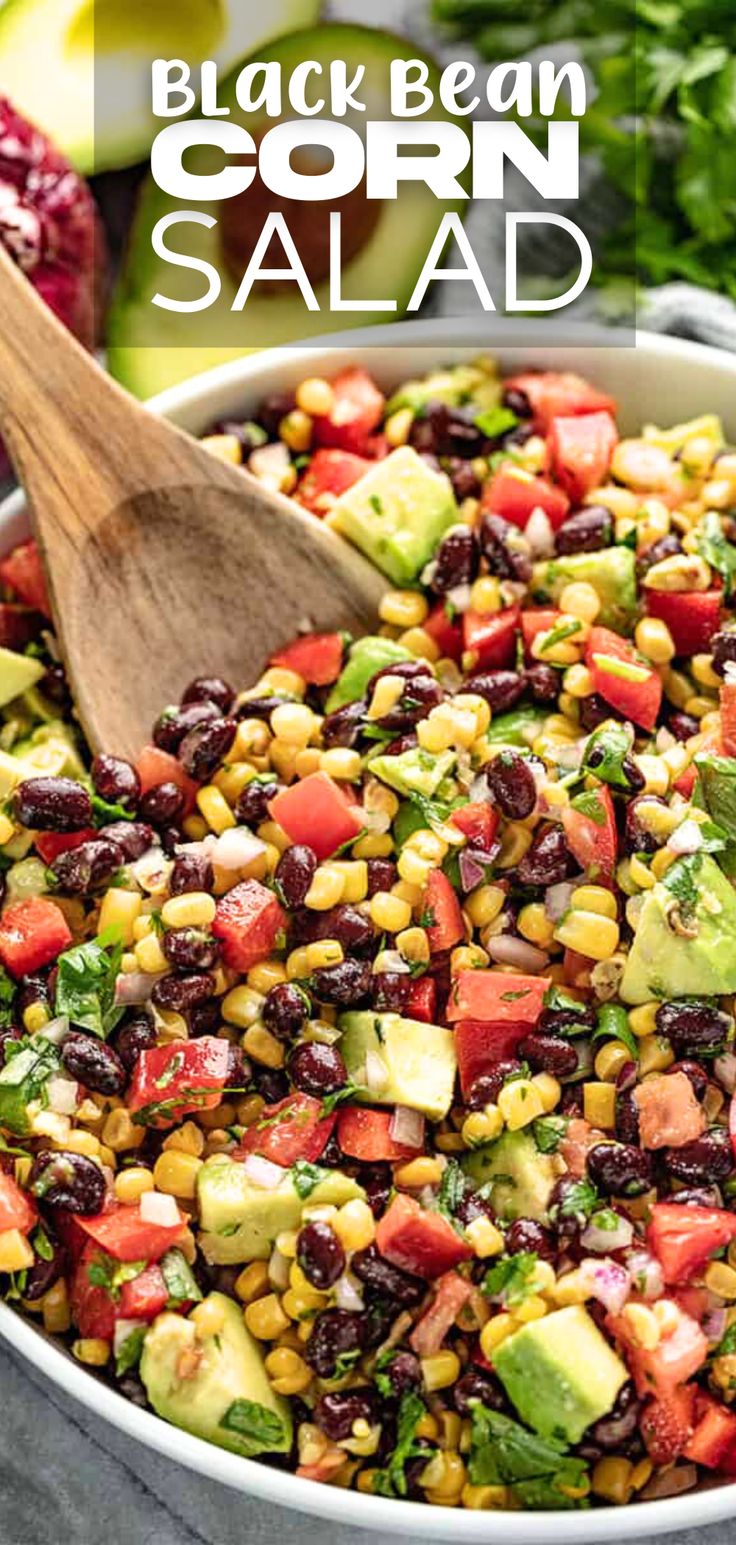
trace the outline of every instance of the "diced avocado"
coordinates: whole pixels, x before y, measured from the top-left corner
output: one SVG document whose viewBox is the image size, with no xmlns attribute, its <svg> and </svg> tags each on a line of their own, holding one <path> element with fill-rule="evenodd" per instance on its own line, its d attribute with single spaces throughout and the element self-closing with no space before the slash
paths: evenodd
<svg viewBox="0 0 736 1545">
<path fill-rule="evenodd" d="M 157 1414 L 172 1424 L 222 1448 L 247 1457 L 266 1452 L 287 1453 L 292 1442 L 292 1420 L 288 1402 L 274 1392 L 266 1373 L 261 1349 L 245 1325 L 241 1307 L 221 1293 L 211 1293 L 203 1304 L 221 1311 L 222 1323 L 216 1333 L 200 1335 L 197 1328 L 202 1320 L 169 1312 L 159 1315 L 145 1334 L 139 1372 L 150 1402 Z"/>
<path fill-rule="evenodd" d="M 65 776 L 81 780 L 85 778 L 85 769 L 80 757 L 72 730 L 58 718 L 37 727 L 27 738 L 15 744 L 14 753 L 22 763 L 22 777 L 34 777 L 42 774 L 52 776 Z"/>
<path fill-rule="evenodd" d="M 576 554 L 537 562 L 533 568 L 531 590 L 535 601 L 557 601 L 564 587 L 572 582 L 587 582 L 596 590 L 601 602 L 601 610 L 596 620 L 599 624 L 623 633 L 631 632 L 637 608 L 636 561 L 632 550 L 624 546 L 613 546 L 602 551 Z"/>
<path fill-rule="evenodd" d="M 429 799 L 436 793 L 443 781 L 454 770 L 456 754 L 449 750 L 436 754 L 417 747 L 394 756 L 380 755 L 370 761 L 370 772 L 399 793 L 407 797 L 417 793 Z"/>
<path fill-rule="evenodd" d="M 404 446 L 377 463 L 336 502 L 330 521 L 331 525 L 350 540 L 397 585 L 409 584 L 415 580 L 432 557 L 445 532 L 458 521 L 458 510 L 450 482 L 445 474 L 433 471 L 412 447 Z"/>
<path fill-rule="evenodd" d="M 0 707 L 11 701 L 33 687 L 45 673 L 45 666 L 37 659 L 0 646 Z"/>
<path fill-rule="evenodd" d="M 540 733 L 547 714 L 536 706 L 529 704 L 511 710 L 493 719 L 486 733 L 486 738 L 490 744 L 499 745 L 530 746 Z"/>
<path fill-rule="evenodd" d="M 523 1128 L 515 1131 L 506 1131 L 495 1142 L 478 1148 L 463 1158 L 461 1167 L 479 1186 L 489 1184 L 492 1206 L 502 1221 L 512 1221 L 522 1217 L 545 1222 L 551 1193 L 557 1177 L 551 1156 L 539 1151 L 530 1130 Z"/>
<path fill-rule="evenodd" d="M 271 1190 L 253 1183 L 241 1164 L 225 1155 L 215 1155 L 204 1163 L 197 1176 L 197 1182 L 201 1229 L 200 1244 L 206 1259 L 212 1264 L 227 1265 L 267 1258 L 278 1233 L 299 1228 L 304 1205 L 339 1205 L 365 1194 L 356 1181 L 336 1170 L 326 1172 L 310 1190 L 299 1193 L 291 1173 L 287 1173 L 275 1189 Z"/>
<path fill-rule="evenodd" d="M 579 1442 L 587 1428 L 610 1411 L 628 1375 L 625 1365 L 609 1345 L 584 1307 L 577 1305 L 563 1308 L 526 1325 L 510 1336 L 493 1351 L 494 1370 L 523 1420 L 543 1437 L 559 1439 L 569 1443 Z"/>
<path fill-rule="evenodd" d="M 459 406 L 470 401 L 478 407 L 479 412 L 491 408 L 499 403 L 501 398 L 501 386 L 498 376 L 491 373 L 488 361 L 480 360 L 475 364 L 457 366 L 432 372 L 424 377 L 405 382 L 392 397 L 387 405 L 387 417 L 401 408 L 410 407 L 416 415 L 431 402 L 441 402 L 449 406 Z"/>
<path fill-rule="evenodd" d="M 366 1058 L 370 1051 L 385 1067 L 386 1081 L 381 1088 L 371 1087 L 355 1097 L 368 1103 L 386 1105 L 400 1104 L 415 1109 L 437 1121 L 446 1115 L 452 1103 L 457 1062 L 453 1033 L 443 1027 L 408 1019 L 392 1013 L 377 1014 L 371 1011 L 356 1011 L 341 1016 L 339 1023 L 342 1034 L 340 1049 L 350 1077 L 361 1087 L 366 1083 Z"/>
<path fill-rule="evenodd" d="M 707 753 L 694 757 L 699 781 L 698 789 L 699 801 L 714 821 L 723 828 L 729 838 L 736 839 L 736 759 Z"/>
<path fill-rule="evenodd" d="M 675 861 L 651 890 L 646 891 L 639 921 L 621 982 L 620 995 L 625 1003 L 641 1004 L 656 998 L 670 999 L 689 996 L 724 994 L 736 992 L 736 893 L 710 854 L 698 852 Z"/>
<path fill-rule="evenodd" d="M 347 662 L 327 699 L 326 712 L 331 713 L 348 703 L 356 701 L 364 696 L 368 683 L 377 672 L 395 663 L 412 659 L 411 653 L 404 646 L 391 639 L 379 636 L 366 636 L 356 641 L 350 648 Z"/>
</svg>

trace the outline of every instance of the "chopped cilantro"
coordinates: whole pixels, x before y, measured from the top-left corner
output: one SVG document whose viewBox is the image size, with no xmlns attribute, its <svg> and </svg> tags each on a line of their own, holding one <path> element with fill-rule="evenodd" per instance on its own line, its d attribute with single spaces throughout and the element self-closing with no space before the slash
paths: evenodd
<svg viewBox="0 0 736 1545">
<path fill-rule="evenodd" d="M 534 1121 L 532 1129 L 536 1145 L 540 1152 L 547 1154 L 556 1152 L 565 1136 L 569 1123 L 569 1119 L 563 1116 L 547 1116 L 538 1118 Z"/>
<path fill-rule="evenodd" d="M 478 414 L 475 419 L 475 425 L 486 439 L 494 439 L 499 438 L 516 427 L 520 421 L 517 415 L 511 409 L 498 405 Z"/>
<path fill-rule="evenodd" d="M 284 1441 L 285 1433 L 283 1421 L 277 1413 L 257 1402 L 240 1397 L 232 1402 L 219 1423 L 221 1428 L 238 1436 L 244 1453 L 256 1453 L 263 1449 L 276 1447 Z"/>
<path fill-rule="evenodd" d="M 580 773 L 593 772 L 600 781 L 629 791 L 630 785 L 625 768 L 626 760 L 631 750 L 632 738 L 630 730 L 624 724 L 606 723 L 591 734 L 585 745 Z"/>
<path fill-rule="evenodd" d="M 145 1324 L 141 1324 L 132 1330 L 125 1339 L 116 1356 L 116 1376 L 119 1378 L 138 1365 L 142 1354 L 146 1332 L 149 1327 Z"/>
<path fill-rule="evenodd" d="M 584 1461 L 570 1456 L 565 1445 L 551 1440 L 542 1439 L 503 1414 L 479 1405 L 473 1409 L 469 1471 L 472 1484 L 510 1486 L 516 1501 L 537 1507 L 568 1508 L 578 1504 L 567 1494 L 571 1491 L 582 1491 L 587 1472 Z"/>
<path fill-rule="evenodd" d="M 726 602 L 730 599 L 736 582 L 736 546 L 727 540 L 723 528 L 721 516 L 715 511 L 707 511 L 697 529 L 697 551 L 704 560 L 722 576 L 724 583 L 724 590 Z"/>
<path fill-rule="evenodd" d="M 443 1172 L 438 1193 L 438 1209 L 452 1220 L 462 1200 L 465 1190 L 466 1178 L 457 1160 L 450 1158 Z"/>
<path fill-rule="evenodd" d="M 306 1200 L 321 1182 L 329 1176 L 329 1170 L 306 1160 L 297 1160 L 291 1167 L 290 1173 L 294 1187 L 300 1199 Z"/>
<path fill-rule="evenodd" d="M 426 1406 L 416 1393 L 405 1393 L 402 1398 L 399 1409 L 397 1427 L 397 1441 L 386 1467 L 378 1471 L 374 1477 L 373 1488 L 375 1493 L 387 1497 L 406 1497 L 408 1488 L 406 1467 L 410 1460 L 429 1456 L 429 1450 L 423 1440 L 417 1440 L 416 1430 L 426 1413 Z"/>
<path fill-rule="evenodd" d="M 538 1256 L 532 1252 L 521 1252 L 498 1261 L 487 1271 L 482 1285 L 483 1291 L 487 1296 L 500 1302 L 507 1307 L 515 1307 L 523 1303 L 534 1291 L 534 1279 L 538 1262 Z"/>
<path fill-rule="evenodd" d="M 122 943 L 115 930 L 107 930 L 104 934 L 70 949 L 59 956 L 55 1001 L 56 1014 L 68 1016 L 71 1023 L 104 1039 L 118 1023 L 124 1012 L 124 1007 L 115 1004 L 115 988 L 123 951 Z"/>
</svg>

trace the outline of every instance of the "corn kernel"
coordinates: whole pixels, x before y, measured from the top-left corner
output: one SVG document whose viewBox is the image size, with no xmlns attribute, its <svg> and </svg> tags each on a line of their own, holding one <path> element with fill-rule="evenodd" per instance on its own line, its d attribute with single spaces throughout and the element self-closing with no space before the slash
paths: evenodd
<svg viewBox="0 0 736 1545">
<path fill-rule="evenodd" d="M 470 1510 L 494 1510 L 505 1511 L 509 1505 L 509 1493 L 508 1488 L 502 1485 L 477 1485 L 468 1483 L 463 1488 L 461 1495 L 461 1502 L 463 1507 Z"/>
<path fill-rule="evenodd" d="M 421 627 L 412 627 L 401 634 L 398 641 L 415 657 L 425 659 L 432 663 L 436 662 L 439 658 L 440 652 L 439 648 L 432 637 Z"/>
<path fill-rule="evenodd" d="M 591 1479 L 591 1487 L 594 1494 L 615 1505 L 623 1505 L 629 1502 L 632 1490 L 633 1464 L 623 1457 L 610 1456 L 599 1460 L 593 1468 Z"/>
<path fill-rule="evenodd" d="M 390 714 L 396 707 L 406 691 L 406 682 L 404 678 L 398 675 L 388 674 L 379 678 L 373 690 L 367 713 L 367 718 L 372 721 L 378 721 Z"/>
<path fill-rule="evenodd" d="M 681 1314 L 678 1306 L 674 1301 L 667 1299 L 661 1299 L 652 1304 L 652 1311 L 660 1328 L 661 1337 L 665 1339 L 676 1332 L 681 1326 Z"/>
<path fill-rule="evenodd" d="M 578 887 L 572 892 L 570 904 L 573 908 L 584 911 L 596 913 L 608 918 L 615 919 L 617 915 L 617 907 L 615 898 L 612 892 L 601 886 L 586 884 Z"/>
<path fill-rule="evenodd" d="M 43 1322 L 44 1328 L 48 1334 L 63 1334 L 71 1328 L 71 1315 L 67 1288 L 64 1279 L 60 1279 L 45 1294 L 42 1301 Z"/>
<path fill-rule="evenodd" d="M 516 1328 L 510 1312 L 502 1311 L 490 1319 L 483 1327 L 480 1333 L 480 1342 L 482 1354 L 491 1362 L 494 1351 Z"/>
<path fill-rule="evenodd" d="M 484 1216 L 477 1216 L 467 1225 L 465 1231 L 465 1236 L 468 1242 L 472 1246 L 475 1256 L 481 1259 L 485 1259 L 502 1253 L 505 1247 L 504 1237 L 488 1217 Z"/>
<path fill-rule="evenodd" d="M 74 1342 L 72 1348 L 73 1356 L 79 1361 L 89 1366 L 102 1367 L 106 1365 L 110 1358 L 111 1346 L 109 1342 L 100 1338 L 82 1338 Z"/>
<path fill-rule="evenodd" d="M 591 1289 L 589 1284 L 583 1279 L 579 1270 L 573 1270 L 558 1278 L 552 1292 L 555 1304 L 559 1307 L 566 1307 L 585 1303 L 591 1296 Z"/>
<path fill-rule="evenodd" d="M 399 1186 L 420 1189 L 426 1185 L 437 1185 L 441 1179 L 443 1171 L 442 1166 L 436 1158 L 422 1156 L 404 1163 L 394 1171 L 394 1181 Z"/>
<path fill-rule="evenodd" d="M 218 835 L 229 829 L 235 828 L 236 822 L 235 817 L 222 792 L 216 785 L 210 784 L 198 790 L 196 797 L 196 802 L 200 812 L 213 832 Z"/>
<path fill-rule="evenodd" d="M 554 936 L 557 941 L 565 946 L 596 961 L 605 961 L 613 955 L 618 947 L 619 939 L 619 927 L 617 922 L 600 914 L 581 910 L 569 912 L 556 928 Z"/>
<path fill-rule="evenodd" d="M 316 871 L 305 899 L 305 904 L 308 909 L 320 911 L 328 911 L 342 900 L 344 889 L 344 876 L 335 868 L 329 868 L 325 865 L 321 865 Z"/>
<path fill-rule="evenodd" d="M 116 1200 L 125 1205 L 132 1205 L 137 1203 L 145 1193 L 154 1189 L 155 1185 L 153 1174 L 147 1169 L 141 1166 L 132 1166 L 121 1171 L 115 1176 L 114 1189 Z"/>
<path fill-rule="evenodd" d="M 307 965 L 309 974 L 316 970 L 328 968 L 341 963 L 345 959 L 342 947 L 337 939 L 327 939 L 310 944 L 306 948 Z"/>
<path fill-rule="evenodd" d="M 421 1359 L 423 1381 L 426 1389 L 430 1392 L 449 1387 L 456 1382 L 460 1372 L 460 1362 L 456 1353 L 450 1350 L 443 1350 L 429 1357 Z"/>
<path fill-rule="evenodd" d="M 559 1103 L 562 1091 L 558 1080 L 548 1073 L 541 1072 L 534 1075 L 531 1081 L 542 1101 L 545 1114 L 551 1113 Z"/>
<path fill-rule="evenodd" d="M 495 921 L 499 915 L 506 899 L 505 894 L 500 887 L 488 884 L 481 884 L 465 898 L 464 910 L 474 927 L 481 928 Z"/>
<path fill-rule="evenodd" d="M 578 581 L 566 585 L 560 594 L 558 604 L 562 612 L 588 623 L 593 623 L 600 612 L 601 604 L 600 598 L 593 586 L 586 582 Z"/>
<path fill-rule="evenodd" d="M 196 1178 L 199 1170 L 202 1166 L 202 1160 L 191 1154 L 174 1150 L 162 1152 L 154 1165 L 153 1176 L 156 1188 L 163 1193 L 187 1200 L 192 1200 L 196 1194 Z"/>
<path fill-rule="evenodd" d="M 375 927 L 381 931 L 393 934 L 397 934 L 408 928 L 412 920 L 412 909 L 409 903 L 388 892 L 377 891 L 370 899 L 370 918 Z"/>
<path fill-rule="evenodd" d="M 361 758 L 358 752 L 345 747 L 334 747 L 319 753 L 319 769 L 338 781 L 356 781 L 360 777 L 362 766 Z"/>
<path fill-rule="evenodd" d="M 201 437 L 200 445 L 218 460 L 239 467 L 242 463 L 243 457 L 241 444 L 237 436 L 233 434 L 215 434 Z"/>
<path fill-rule="evenodd" d="M 430 959 L 430 951 L 429 942 L 426 931 L 419 927 L 410 927 L 401 931 L 396 938 L 396 945 L 404 960 L 413 964 L 427 964 Z"/>
<path fill-rule="evenodd" d="M 148 974 L 157 974 L 170 970 L 170 964 L 162 949 L 158 938 L 155 933 L 150 933 L 136 943 L 134 951 L 138 968 Z"/>
<path fill-rule="evenodd" d="M 204 1146 L 204 1136 L 199 1126 L 192 1120 L 188 1120 L 171 1132 L 164 1140 L 162 1146 L 163 1150 L 182 1152 L 201 1158 Z"/>
<path fill-rule="evenodd" d="M 594 1063 L 595 1072 L 598 1079 L 606 1083 L 614 1083 L 624 1066 L 631 1061 L 631 1053 L 625 1044 L 620 1041 L 613 1040 L 603 1045 L 596 1055 Z"/>
<path fill-rule="evenodd" d="M 450 969 L 453 976 L 464 970 L 470 970 L 484 967 L 489 964 L 490 958 L 486 951 L 476 944 L 457 946 L 452 952 L 450 958 Z M 504 897 L 504 892 L 499 890 L 502 905 Z"/>
<path fill-rule="evenodd" d="M 500 851 L 497 861 L 497 865 L 501 870 L 511 869 L 517 867 L 532 842 L 532 832 L 519 824 L 514 822 L 508 822 L 502 833 Z"/>
<path fill-rule="evenodd" d="M 575 699 L 582 699 L 592 694 L 594 688 L 592 675 L 585 665 L 577 663 L 568 667 L 563 676 L 563 683 L 564 691 Z"/>
<path fill-rule="evenodd" d="M 513 1319 L 516 1325 L 530 1323 L 544 1317 L 548 1311 L 548 1306 L 543 1298 L 537 1294 L 531 1294 L 521 1303 L 511 1311 Z"/>
<path fill-rule="evenodd" d="M 250 1303 L 263 1296 L 269 1286 L 268 1267 L 268 1261 L 257 1260 L 252 1262 L 239 1273 L 234 1285 L 235 1292 L 240 1301 L 246 1304 Z"/>
<path fill-rule="evenodd" d="M 136 1148 L 144 1142 L 145 1132 L 143 1127 L 134 1125 L 127 1110 L 119 1108 L 111 1111 L 105 1121 L 102 1131 L 102 1139 L 106 1146 L 116 1153 L 124 1152 Z"/>
<path fill-rule="evenodd" d="M 331 384 L 322 377 L 307 378 L 298 385 L 295 395 L 297 407 L 304 413 L 312 417 L 330 417 L 335 405 L 335 396 Z"/>
<path fill-rule="evenodd" d="M 167 928 L 182 928 L 186 927 L 201 928 L 208 928 L 214 920 L 216 911 L 215 898 L 206 892 L 189 892 L 172 897 L 165 902 L 161 909 L 161 920 Z"/>
<path fill-rule="evenodd" d="M 615 1127 L 616 1109 L 616 1090 L 615 1083 L 584 1083 L 583 1088 L 584 1119 L 593 1127 L 611 1130 Z"/>
<path fill-rule="evenodd" d="M 0 1232 L 0 1272 L 9 1273 L 20 1271 L 32 1267 L 34 1260 L 34 1252 L 27 1239 L 19 1229 L 13 1228 L 6 1228 Z"/>
<path fill-rule="evenodd" d="M 493 1141 L 501 1134 L 504 1124 L 504 1118 L 498 1105 L 489 1104 L 483 1111 L 475 1111 L 468 1115 L 463 1123 L 462 1130 L 463 1143 L 470 1148 Z"/>
<path fill-rule="evenodd" d="M 23 1020 L 24 1028 L 32 1035 L 43 1029 L 50 1021 L 49 1012 L 43 1003 L 37 1002 L 29 1004 L 23 1013 Z"/>
<path fill-rule="evenodd" d="M 121 889 L 111 888 L 106 893 L 101 903 L 98 922 L 98 930 L 101 934 L 109 929 L 114 929 L 123 945 L 128 946 L 134 943 L 133 927 L 140 914 L 143 899 L 140 893 Z"/>
<path fill-rule="evenodd" d="M 656 665 L 667 665 L 675 657 L 676 649 L 672 636 L 665 622 L 655 617 L 643 617 L 635 628 L 635 641 L 639 652 Z"/>
<path fill-rule="evenodd" d="M 404 847 L 398 858 L 397 867 L 399 875 L 408 884 L 422 888 L 426 885 L 432 866 L 431 862 L 423 858 L 412 849 Z"/>
<path fill-rule="evenodd" d="M 310 708 L 304 704 L 296 703 L 284 703 L 275 708 L 271 714 L 270 723 L 273 734 L 281 741 L 294 748 L 299 749 L 308 745 L 316 725 L 315 716 Z"/>
<path fill-rule="evenodd" d="M 541 1096 L 531 1080 L 526 1078 L 519 1078 L 507 1083 L 501 1090 L 497 1099 L 498 1108 L 509 1130 L 514 1131 L 526 1126 L 533 1120 L 544 1114 L 544 1106 Z"/>
<path fill-rule="evenodd" d="M 277 1393 L 287 1396 L 299 1394 L 306 1390 L 312 1379 L 312 1372 L 298 1352 L 286 1346 L 281 1346 L 268 1354 L 265 1360 L 265 1366 L 271 1385 Z"/>
<path fill-rule="evenodd" d="M 641 1037 L 639 1044 L 639 1075 L 642 1079 L 649 1073 L 666 1071 L 675 1061 L 675 1055 L 670 1043 L 665 1037 L 658 1035 Z"/>
<path fill-rule="evenodd" d="M 353 844 L 352 850 L 355 860 L 367 860 L 372 858 L 387 857 L 393 853 L 394 843 L 390 833 L 383 834 L 377 833 L 368 833 L 361 837 Z"/>
<path fill-rule="evenodd" d="M 285 1047 L 263 1024 L 257 1023 L 249 1027 L 242 1038 L 241 1044 L 247 1055 L 260 1064 L 275 1069 L 282 1067 L 285 1060 Z"/>
<path fill-rule="evenodd" d="M 286 962 L 287 979 L 290 981 L 305 978 L 308 974 L 307 954 L 306 947 L 300 947 L 290 953 Z"/>
<path fill-rule="evenodd" d="M 258 1020 L 263 1005 L 264 995 L 245 985 L 241 985 L 232 989 L 223 999 L 221 1005 L 221 1011 L 223 1018 L 226 1022 L 239 1028 L 246 1029 Z"/>
<path fill-rule="evenodd" d="M 520 910 L 517 921 L 518 929 L 523 938 L 543 949 L 548 949 L 554 939 L 554 925 L 547 915 L 543 903 L 529 903 Z"/>
<path fill-rule="evenodd" d="M 704 1280 L 708 1289 L 729 1302 L 736 1302 L 736 1270 L 731 1266 L 723 1262 L 715 1261 L 706 1269 Z"/>
<path fill-rule="evenodd" d="M 397 590 L 386 593 L 379 604 L 379 615 L 382 621 L 404 629 L 422 626 L 427 617 L 429 610 L 428 604 L 422 592 L 407 590 Z"/>
<path fill-rule="evenodd" d="M 244 1313 L 246 1327 L 257 1340 L 273 1340 L 285 1331 L 289 1326 L 289 1317 L 284 1311 L 276 1294 L 271 1293 L 247 1304 Z"/>
<path fill-rule="evenodd" d="M 633 1034 L 638 1038 L 654 1035 L 656 1028 L 656 1018 L 660 1005 L 657 1000 L 653 1000 L 628 1011 L 628 1024 Z"/>
<path fill-rule="evenodd" d="M 360 1198 L 355 1198 L 342 1206 L 331 1220 L 331 1225 L 346 1250 L 361 1250 L 367 1248 L 375 1238 L 376 1226 L 371 1208 Z"/>
</svg>

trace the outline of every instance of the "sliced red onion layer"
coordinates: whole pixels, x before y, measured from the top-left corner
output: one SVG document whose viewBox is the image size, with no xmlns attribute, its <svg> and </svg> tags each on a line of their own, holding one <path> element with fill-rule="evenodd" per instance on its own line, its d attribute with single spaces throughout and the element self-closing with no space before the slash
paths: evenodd
<svg viewBox="0 0 736 1545">
<path fill-rule="evenodd" d="M 582 1261 L 579 1269 L 581 1279 L 588 1287 L 592 1295 L 610 1313 L 618 1314 L 627 1301 L 631 1291 L 632 1284 L 629 1272 L 620 1264 L 607 1257 L 599 1260 L 589 1258 Z"/>
<path fill-rule="evenodd" d="M 459 853 L 458 864 L 461 885 L 464 893 L 468 893 L 484 882 L 485 874 L 483 867 L 471 851 L 465 849 Z"/>
<path fill-rule="evenodd" d="M 631 1250 L 625 1258 L 626 1268 L 630 1274 L 637 1292 L 646 1299 L 652 1301 L 662 1297 L 665 1290 L 662 1268 L 658 1260 L 645 1249 Z"/>
<path fill-rule="evenodd" d="M 155 1191 L 143 1193 L 139 1205 L 141 1219 L 146 1222 L 164 1227 L 176 1227 L 180 1220 L 179 1210 L 175 1198 L 170 1195 Z"/>
<path fill-rule="evenodd" d="M 702 1327 L 710 1344 L 717 1346 L 724 1337 L 728 1322 L 728 1312 L 725 1307 L 718 1307 L 710 1310 L 703 1318 Z"/>
<path fill-rule="evenodd" d="M 736 1053 L 730 1051 L 722 1053 L 714 1062 L 714 1071 L 719 1083 L 730 1094 L 736 1093 Z"/>
<path fill-rule="evenodd" d="M 335 1285 L 335 1294 L 338 1307 L 351 1312 L 361 1312 L 365 1306 L 364 1300 L 355 1283 L 347 1274 L 343 1274 L 337 1281 Z"/>
<path fill-rule="evenodd" d="M 519 937 L 501 934 L 489 940 L 486 947 L 491 958 L 497 963 L 514 967 L 530 974 L 537 974 L 544 970 L 549 963 L 549 955 Z"/>
<path fill-rule="evenodd" d="M 366 1056 L 365 1070 L 366 1086 L 370 1092 L 377 1093 L 385 1089 L 389 1082 L 389 1074 L 386 1065 L 381 1057 L 374 1050 L 368 1049 Z"/>
<path fill-rule="evenodd" d="M 275 1190 L 280 1184 L 287 1172 L 284 1168 L 257 1154 L 249 1154 L 243 1162 L 243 1170 L 247 1177 L 256 1185 L 265 1190 Z"/>
<path fill-rule="evenodd" d="M 576 887 L 574 882 L 561 881 L 547 888 L 545 896 L 544 907 L 547 918 L 554 923 L 559 922 L 570 907 L 572 894 Z"/>
<path fill-rule="evenodd" d="M 629 1219 L 618 1215 L 617 1227 L 609 1229 L 596 1225 L 595 1220 L 591 1221 L 581 1236 L 581 1242 L 584 1247 L 597 1253 L 604 1254 L 627 1248 L 631 1245 L 634 1232 L 633 1225 Z"/>
<path fill-rule="evenodd" d="M 394 1108 L 389 1125 L 389 1135 L 394 1142 L 413 1148 L 419 1149 L 423 1148 L 425 1133 L 425 1119 L 422 1113 L 408 1107 L 399 1105 Z"/>
<path fill-rule="evenodd" d="M 697 1484 L 698 1478 L 697 1468 L 695 1464 L 683 1464 L 657 1473 L 639 1493 L 639 1497 L 644 1500 L 659 1500 L 679 1495 L 690 1490 Z"/>
</svg>

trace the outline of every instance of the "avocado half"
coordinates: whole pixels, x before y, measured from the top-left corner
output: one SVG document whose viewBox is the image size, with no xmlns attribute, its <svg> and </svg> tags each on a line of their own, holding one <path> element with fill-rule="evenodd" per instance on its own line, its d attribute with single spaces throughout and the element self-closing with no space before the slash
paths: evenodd
<svg viewBox="0 0 736 1545">
<path fill-rule="evenodd" d="M 405 312 L 444 212 L 462 210 L 464 199 L 444 205 L 423 185 L 406 183 L 395 201 L 369 203 L 358 189 L 343 209 L 343 299 L 355 301 L 388 298 L 397 300 L 395 312 L 358 311 L 330 314 L 325 245 L 315 241 L 315 218 L 324 237 L 327 215 L 320 204 L 301 204 L 284 213 L 315 291 L 321 310 L 309 313 L 296 284 L 278 284 L 253 293 L 241 313 L 230 311 L 249 256 L 272 204 L 251 189 L 238 199 L 205 206 L 218 222 L 211 230 L 191 223 L 169 232 L 168 246 L 212 263 L 222 277 L 222 294 L 206 311 L 184 315 L 151 306 L 156 292 L 189 300 L 202 293 L 202 275 L 160 260 L 152 250 L 151 232 L 158 221 L 177 207 L 187 208 L 162 192 L 150 177 L 143 186 L 129 248 L 108 321 L 108 363 L 113 374 L 137 396 L 148 397 L 181 380 L 254 350 L 332 331 L 394 321 Z M 348 114 L 343 122 L 360 129 L 365 120 L 389 118 L 391 60 L 421 57 L 411 41 L 365 27 L 335 24 L 283 38 L 258 53 L 259 61 L 280 63 L 285 77 L 304 58 L 322 62 L 327 77 L 332 60 L 345 59 L 349 76 L 363 63 L 367 71 L 359 93 L 367 108 L 366 114 Z M 243 123 L 257 141 L 273 121 L 242 112 L 235 97 L 236 73 L 221 86 L 220 102 L 231 107 L 231 121 Z M 210 170 L 210 147 L 188 153 L 188 171 Z M 429 85 L 438 101 L 440 72 L 428 57 Z M 283 267 L 284 257 L 279 246 L 274 265 Z M 429 116 L 446 117 L 440 105 Z"/>
<path fill-rule="evenodd" d="M 160 123 L 150 112 L 150 68 L 152 59 L 184 56 L 193 61 L 214 59 L 223 73 L 279 35 L 312 25 L 319 13 L 319 0 L 269 0 L 262 6 L 254 0 L 7 0 L 0 4 L 0 87 L 21 113 L 40 126 L 83 174 L 123 168 L 147 157 Z"/>
</svg>

